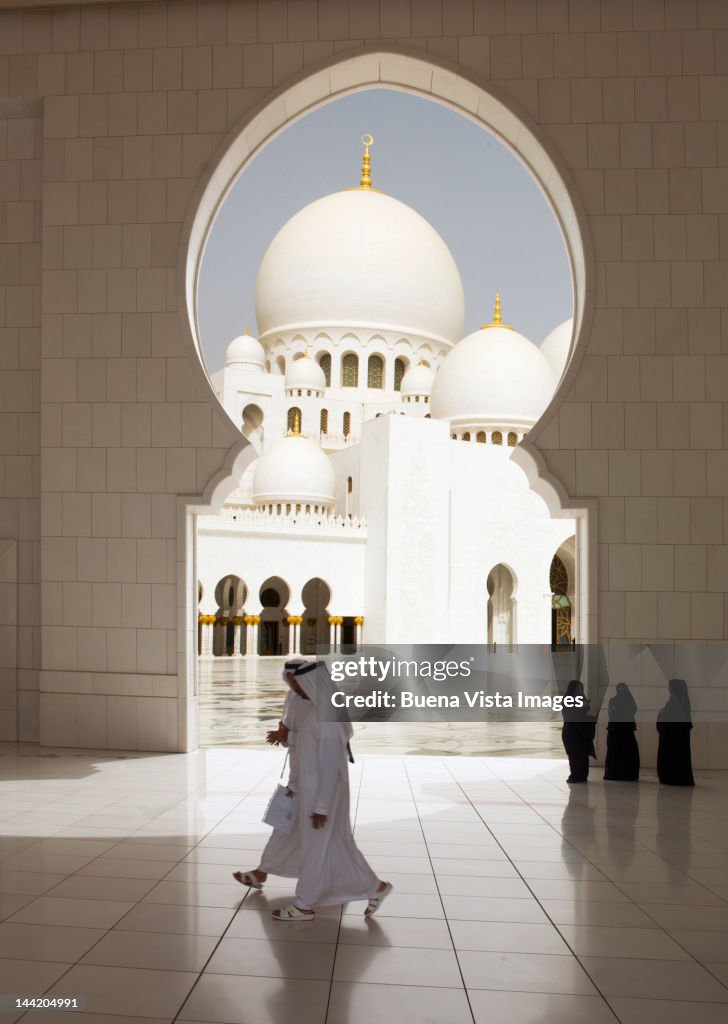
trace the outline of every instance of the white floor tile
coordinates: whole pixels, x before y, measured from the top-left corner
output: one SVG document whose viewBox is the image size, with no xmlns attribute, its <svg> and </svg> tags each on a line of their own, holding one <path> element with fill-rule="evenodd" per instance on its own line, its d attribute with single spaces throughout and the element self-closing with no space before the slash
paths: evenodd
<svg viewBox="0 0 728 1024">
<path fill-rule="evenodd" d="M 201 972 L 217 943 L 217 937 L 191 934 L 140 933 L 115 929 L 107 933 L 82 959 L 82 964 L 149 969 L 180 972 Z"/>
<path fill-rule="evenodd" d="M 437 987 L 460 988 L 462 983 L 457 958 L 452 950 L 352 945 L 341 945 L 337 948 L 334 981 Z"/>
<path fill-rule="evenodd" d="M 570 995 L 500 991 L 470 990 L 469 997 L 476 1024 L 558 1024 L 616 1024 L 614 1015 L 607 1004 L 600 996 Z"/>
<path fill-rule="evenodd" d="M 142 970 L 127 968 L 85 965 L 75 965 L 54 986 L 54 995 L 84 994 L 86 1013 L 103 1013 L 111 1008 L 122 1015 L 165 1017 L 171 1018 L 178 1011 L 197 978 L 198 974 L 157 970 Z"/>
<path fill-rule="evenodd" d="M 298 1024 L 321 1024 L 325 1019 L 330 985 L 328 981 L 296 980 L 277 978 L 205 974 L 195 987 L 179 1015 L 179 1019 L 212 1024 L 273 1024 L 279 1022 L 294 1022 Z"/>
<path fill-rule="evenodd" d="M 547 955 L 543 954 L 470 951 L 459 951 L 458 958 L 467 989 L 495 989 L 512 991 L 591 995 L 597 994 L 596 990 L 576 958 L 572 956 Z"/>
<path fill-rule="evenodd" d="M 699 1002 L 719 1002 L 728 1003 L 728 989 L 722 985 L 701 965 L 691 962 L 626 959 L 603 957 L 580 957 L 582 964 L 601 992 L 606 998 L 625 997 L 648 999 L 670 999 Z"/>
<path fill-rule="evenodd" d="M 341 982 L 334 982 L 325 1024 L 393 1024 L 423 1024 L 426 1020 L 442 1024 L 472 1024 L 472 1017 L 465 993 L 462 989 L 450 988 L 415 987 L 408 985 L 389 984 L 385 985 Z"/>
</svg>

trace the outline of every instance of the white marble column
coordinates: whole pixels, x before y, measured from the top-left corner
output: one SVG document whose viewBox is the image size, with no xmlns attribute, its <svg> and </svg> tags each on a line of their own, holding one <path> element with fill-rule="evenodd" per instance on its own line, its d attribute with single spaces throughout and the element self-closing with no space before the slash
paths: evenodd
<svg viewBox="0 0 728 1024">
<path fill-rule="evenodd" d="M 213 651 L 213 635 L 215 615 L 201 615 L 197 618 L 200 624 L 201 634 L 200 657 L 207 658 L 212 657 Z"/>
<path fill-rule="evenodd" d="M 358 616 L 354 618 L 355 630 L 355 640 L 357 652 L 361 649 L 363 642 L 363 632 L 364 616 Z"/>
<path fill-rule="evenodd" d="M 244 619 L 247 631 L 246 640 L 246 649 L 248 657 L 258 657 L 258 631 L 260 620 L 260 616 L 256 615 L 246 615 Z"/>
<path fill-rule="evenodd" d="M 242 630 L 242 626 L 244 622 L 244 618 L 241 616 L 237 616 L 233 619 L 234 629 L 234 633 L 233 650 L 232 655 L 239 658 L 242 654 L 241 648 Z"/>
<path fill-rule="evenodd" d="M 287 621 L 289 628 L 289 655 L 300 655 L 301 651 L 301 625 L 304 617 L 298 615 L 289 615 Z"/>
</svg>

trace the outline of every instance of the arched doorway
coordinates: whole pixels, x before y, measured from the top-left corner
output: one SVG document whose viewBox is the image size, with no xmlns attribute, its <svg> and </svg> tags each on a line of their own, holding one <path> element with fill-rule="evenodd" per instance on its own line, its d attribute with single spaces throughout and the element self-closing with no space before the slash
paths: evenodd
<svg viewBox="0 0 728 1024">
<path fill-rule="evenodd" d="M 214 626 L 212 652 L 216 656 L 230 656 L 244 653 L 243 640 L 244 633 L 241 629 L 242 616 L 247 593 L 247 588 L 243 580 L 238 576 L 231 574 L 220 580 L 215 589 L 215 600 L 217 607 Z"/>
<path fill-rule="evenodd" d="M 489 595 L 487 617 L 487 632 L 489 644 L 500 644 L 511 645 L 516 643 L 515 588 L 515 577 L 509 568 L 503 564 L 498 564 L 490 572 L 487 579 L 487 587 Z"/>
<path fill-rule="evenodd" d="M 290 587 L 279 577 L 269 577 L 261 586 L 259 593 L 261 608 L 259 628 L 258 653 L 262 656 L 280 656 L 289 654 L 289 634 L 287 605 L 290 595 Z"/>
<path fill-rule="evenodd" d="M 554 555 L 550 566 L 549 583 L 552 599 L 551 624 L 551 645 L 555 649 L 571 646 L 574 640 L 575 612 L 575 588 L 574 571 L 575 561 L 574 554 L 575 538 L 571 537 L 562 544 Z"/>
<path fill-rule="evenodd" d="M 322 579 L 316 577 L 309 580 L 304 586 L 302 592 L 302 598 L 304 606 L 303 621 L 301 627 L 301 655 L 306 656 L 314 656 L 323 647 L 329 645 L 329 634 L 328 611 L 331 599 L 331 590 L 328 584 Z"/>
<path fill-rule="evenodd" d="M 262 449 L 263 437 L 263 428 L 264 414 L 262 409 L 254 403 L 250 403 L 243 409 L 241 430 L 243 434 L 255 448 L 259 453 Z"/>
<path fill-rule="evenodd" d="M 290 121 L 349 92 L 384 85 L 418 94 L 449 106 L 495 133 L 518 154 L 544 188 L 560 223 L 572 261 L 576 288 L 575 334 L 579 336 L 593 301 L 591 255 L 584 247 L 584 218 L 580 212 L 578 196 L 567 175 L 561 174 L 548 146 L 541 143 L 541 134 L 512 109 L 508 100 L 494 96 L 491 87 L 482 87 L 466 72 L 415 53 L 381 51 L 333 61 L 316 73 L 303 76 L 288 89 L 281 89 L 270 104 L 245 121 L 229 138 L 225 152 L 212 166 L 208 180 L 200 192 L 199 205 L 187 224 L 186 234 L 185 267 L 190 311 L 195 309 L 194 272 L 210 220 L 228 186 L 250 159 Z M 586 507 L 573 508 L 558 480 L 550 474 L 534 445 L 528 444 L 513 449 L 534 490 L 544 497 L 553 515 L 580 516 L 579 559 L 586 557 L 587 539 L 580 531 L 589 529 Z M 588 608 L 580 593 L 580 618 L 583 624 L 579 638 L 586 640 L 596 621 L 595 608 Z M 221 470 L 200 499 L 201 506 L 223 496 L 225 471 Z M 579 578 L 596 594 L 596 574 L 582 573 Z M 511 631 L 515 640 L 515 582 L 511 589 Z M 242 452 L 242 447 L 231 451 L 226 470 Z M 565 389 L 570 372 L 563 375 L 561 389 Z M 192 323 L 192 338 L 197 343 L 196 327 Z M 540 431 L 533 429 L 531 443 Z M 336 76 L 331 74 L 332 65 L 336 67 Z M 189 588 L 184 599 L 189 604 Z M 494 595 L 500 593 L 494 582 Z"/>
</svg>

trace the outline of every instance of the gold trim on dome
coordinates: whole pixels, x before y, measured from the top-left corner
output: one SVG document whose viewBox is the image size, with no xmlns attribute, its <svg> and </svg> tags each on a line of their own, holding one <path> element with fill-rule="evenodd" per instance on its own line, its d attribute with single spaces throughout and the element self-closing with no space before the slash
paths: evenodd
<svg viewBox="0 0 728 1024">
<path fill-rule="evenodd" d="M 513 326 L 507 325 L 502 322 L 500 293 L 496 291 L 495 299 L 493 319 L 490 323 L 481 325 L 480 330 L 496 327 L 508 330 L 514 330 Z"/>
</svg>

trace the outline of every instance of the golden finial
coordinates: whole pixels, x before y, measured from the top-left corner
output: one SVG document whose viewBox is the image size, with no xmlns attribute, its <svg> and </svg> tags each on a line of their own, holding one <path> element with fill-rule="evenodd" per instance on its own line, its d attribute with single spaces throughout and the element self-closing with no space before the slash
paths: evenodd
<svg viewBox="0 0 728 1024">
<path fill-rule="evenodd" d="M 374 139 L 372 135 L 368 133 L 361 136 L 361 141 L 365 148 L 362 161 L 362 171 L 360 181 L 360 188 L 368 190 L 372 188 L 370 147 L 374 144 Z"/>
<path fill-rule="evenodd" d="M 300 436 L 300 414 L 298 410 L 294 411 L 294 417 L 293 428 L 291 432 L 293 436 Z"/>
<path fill-rule="evenodd" d="M 501 306 L 500 293 L 496 292 L 495 298 L 493 318 L 489 324 L 483 324 L 480 329 L 484 329 L 490 327 L 499 327 L 504 329 L 513 330 L 509 325 L 505 325 L 502 321 Z"/>
<path fill-rule="evenodd" d="M 244 331 L 244 335 L 247 336 L 249 335 L 249 329 L 247 325 L 246 324 Z"/>
</svg>

